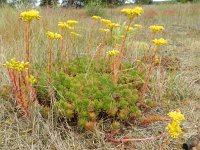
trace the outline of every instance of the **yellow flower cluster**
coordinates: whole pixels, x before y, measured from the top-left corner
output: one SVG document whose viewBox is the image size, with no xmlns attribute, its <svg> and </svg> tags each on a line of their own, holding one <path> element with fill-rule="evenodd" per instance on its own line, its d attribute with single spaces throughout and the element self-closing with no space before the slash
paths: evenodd
<svg viewBox="0 0 200 150">
<path fill-rule="evenodd" d="M 80 34 L 79 34 L 75 32 L 70 32 L 71 35 L 78 37 L 80 37 Z"/>
<path fill-rule="evenodd" d="M 98 29 L 102 32 L 108 33 L 109 31 L 110 33 L 110 29 L 99 28 L 101 29 Z"/>
<path fill-rule="evenodd" d="M 179 111 L 181 110 L 176 110 L 178 111 L 175 111 L 168 113 L 168 116 L 172 118 L 173 121 L 180 122 L 184 120 L 185 119 L 184 115 Z"/>
<path fill-rule="evenodd" d="M 110 20 L 105 19 L 101 19 L 101 22 L 109 27 L 110 31 L 114 30 L 112 29 L 115 28 L 120 27 L 120 24 L 114 23 Z"/>
<path fill-rule="evenodd" d="M 134 27 L 138 29 L 141 29 L 142 27 L 143 26 L 139 24 L 135 24 Z"/>
<path fill-rule="evenodd" d="M 114 43 L 113 46 L 115 47 L 119 47 L 121 45 L 117 43 Z"/>
<path fill-rule="evenodd" d="M 101 19 L 101 22 L 106 25 L 111 24 L 109 23 L 113 23 L 109 20 L 105 19 Z"/>
<path fill-rule="evenodd" d="M 129 30 L 127 31 L 133 32 L 134 31 L 133 27 L 131 27 L 125 26 L 126 31 Z"/>
<path fill-rule="evenodd" d="M 178 110 L 179 111 L 175 111 L 168 113 L 168 115 L 171 119 L 172 117 L 172 123 L 167 125 L 166 129 L 173 138 L 178 138 L 180 134 L 184 133 L 183 132 L 180 126 L 181 120 L 182 122 L 185 118 L 183 114 L 180 114 L 182 113 Z"/>
<path fill-rule="evenodd" d="M 113 35 L 112 38 L 116 40 L 117 40 L 121 37 Z"/>
<path fill-rule="evenodd" d="M 77 22 L 79 21 L 73 20 L 67 20 L 67 22 L 66 23 L 71 26 L 73 26 L 79 23 Z"/>
<path fill-rule="evenodd" d="M 126 36 L 122 35 L 118 35 L 120 36 L 113 35 L 112 38 L 115 40 L 119 40 L 124 38 Z"/>
<path fill-rule="evenodd" d="M 97 20 L 101 20 L 101 17 L 99 16 L 92 16 L 92 19 Z"/>
<path fill-rule="evenodd" d="M 111 31 L 114 27 L 115 28 L 120 27 L 120 25 L 116 23 L 109 23 L 108 25 Z"/>
<path fill-rule="evenodd" d="M 5 67 L 7 67 L 12 70 L 17 70 L 15 71 L 21 72 L 23 70 L 27 70 L 29 66 L 29 62 L 23 62 L 25 61 L 19 62 L 21 61 L 16 61 L 15 58 L 12 58 L 9 63 L 7 60 L 5 64 L 2 65 Z"/>
<path fill-rule="evenodd" d="M 36 80 L 34 76 L 32 75 L 29 76 L 31 77 L 27 76 L 26 75 L 26 80 L 32 84 L 36 83 Z"/>
<path fill-rule="evenodd" d="M 161 59 L 159 58 L 155 58 L 155 60 L 154 60 L 156 64 L 160 64 L 161 63 Z"/>
<path fill-rule="evenodd" d="M 121 10 L 121 13 L 123 13 L 131 20 L 133 20 L 135 16 L 140 16 L 144 11 L 142 7 L 136 7 L 134 8 L 126 8 Z"/>
<path fill-rule="evenodd" d="M 59 40 L 63 38 L 62 37 L 60 34 L 56 33 L 54 33 L 49 31 L 46 33 L 49 38 L 51 39 L 55 39 Z"/>
<path fill-rule="evenodd" d="M 73 30 L 75 28 L 71 26 L 65 22 L 58 22 L 58 25 L 59 27 L 64 29 L 64 28 L 69 30 Z"/>
<path fill-rule="evenodd" d="M 168 43 L 168 41 L 162 38 L 158 39 L 156 39 L 152 40 L 153 43 L 158 46 L 163 45 Z"/>
<path fill-rule="evenodd" d="M 29 10 L 31 11 L 26 11 L 21 13 L 20 15 L 20 19 L 21 19 L 26 22 L 30 22 L 34 19 L 39 19 L 42 17 L 39 15 L 39 11 L 35 10 Z"/>
<path fill-rule="evenodd" d="M 111 56 L 116 56 L 120 53 L 119 50 L 111 50 L 106 53 Z"/>
<path fill-rule="evenodd" d="M 161 31 L 165 29 L 163 26 L 159 26 L 153 25 L 148 28 L 154 32 L 156 32 Z"/>
</svg>

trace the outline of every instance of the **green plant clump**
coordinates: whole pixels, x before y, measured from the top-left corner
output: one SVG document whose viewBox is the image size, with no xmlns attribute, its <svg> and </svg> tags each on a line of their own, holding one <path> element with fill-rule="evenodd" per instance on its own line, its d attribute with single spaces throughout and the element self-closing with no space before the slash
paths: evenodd
<svg viewBox="0 0 200 150">
<path fill-rule="evenodd" d="M 96 122 L 103 117 L 107 116 L 121 122 L 134 120 L 132 118 L 138 118 L 141 113 L 139 108 L 135 105 L 137 101 L 139 96 L 138 92 L 142 85 L 142 80 L 137 78 L 137 70 L 131 70 L 123 72 L 118 82 L 118 84 L 114 84 L 110 72 L 106 73 L 102 71 L 97 72 L 94 64 L 92 64 L 89 72 L 86 72 L 87 63 L 85 58 L 76 58 L 68 64 L 67 74 L 62 71 L 57 71 L 52 74 L 52 83 L 56 90 L 54 92 L 57 101 L 52 104 L 55 114 L 60 117 L 65 118 L 69 120 L 77 120 L 78 125 L 83 128 L 88 125 L 92 126 L 92 122 Z M 38 94 L 41 97 L 38 97 L 39 101 L 46 101 L 45 97 L 49 97 L 48 92 L 45 88 L 45 86 L 38 86 Z M 39 81 L 39 84 L 43 84 L 44 79 L 42 76 Z M 99 66 L 100 71 L 102 66 Z M 141 84 L 137 85 L 139 81 Z"/>
</svg>

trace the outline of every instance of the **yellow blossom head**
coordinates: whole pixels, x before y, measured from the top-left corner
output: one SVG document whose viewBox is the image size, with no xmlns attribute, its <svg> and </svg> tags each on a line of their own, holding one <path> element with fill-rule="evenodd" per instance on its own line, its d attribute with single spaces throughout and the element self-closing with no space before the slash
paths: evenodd
<svg viewBox="0 0 200 150">
<path fill-rule="evenodd" d="M 120 53 L 119 50 L 114 50 L 116 49 L 112 50 L 111 50 L 106 53 L 110 56 L 116 56 Z"/>
<path fill-rule="evenodd" d="M 67 20 L 67 22 L 66 23 L 71 26 L 73 26 L 79 23 L 77 22 L 79 21 L 73 20 Z"/>
<path fill-rule="evenodd" d="M 39 19 L 42 17 L 39 15 L 39 11 L 35 10 L 29 10 L 31 11 L 26 11 L 21 13 L 20 15 L 20 19 L 24 21 L 25 22 L 30 22 L 34 19 Z"/>
<path fill-rule="evenodd" d="M 109 23 L 113 23 L 109 20 L 105 19 L 101 19 L 101 22 L 106 25 L 111 24 Z"/>
<path fill-rule="evenodd" d="M 185 120 L 185 119 L 184 115 L 179 111 L 181 110 L 176 110 L 178 111 L 173 111 L 168 113 L 168 115 L 171 119 L 172 118 L 173 121 L 180 122 L 184 120 Z"/>
<path fill-rule="evenodd" d="M 134 30 L 133 27 L 131 27 L 125 26 L 125 30 L 127 31 L 127 30 L 131 32 L 135 31 Z"/>
<path fill-rule="evenodd" d="M 3 64 L 3 66 L 8 68 L 12 70 L 14 70 L 20 72 L 24 70 L 25 72 L 27 70 L 29 66 L 29 62 L 23 62 L 25 61 L 19 62 L 21 61 L 16 61 L 15 58 L 12 58 L 9 63 L 7 60 L 5 64 Z"/>
<path fill-rule="evenodd" d="M 121 13 L 123 13 L 131 20 L 133 20 L 135 16 L 140 16 L 144 11 L 142 7 L 136 7 L 134 8 L 126 8 L 121 10 Z"/>
<path fill-rule="evenodd" d="M 31 74 L 29 78 L 29 76 L 26 76 L 26 80 L 30 83 L 32 84 L 36 83 L 36 81 L 35 77 L 32 75 Z"/>
<path fill-rule="evenodd" d="M 77 37 L 81 37 L 79 36 L 81 35 L 76 32 L 70 32 L 71 35 Z"/>
<path fill-rule="evenodd" d="M 60 34 L 48 31 L 46 34 L 47 34 L 47 35 L 50 39 L 54 39 L 61 40 L 62 38 L 62 36 Z"/>
<path fill-rule="evenodd" d="M 63 29 L 73 30 L 74 28 L 70 26 L 65 22 L 58 22 L 58 27 L 62 28 Z"/>
<path fill-rule="evenodd" d="M 115 28 L 120 27 L 120 25 L 116 23 L 109 23 L 107 24 L 109 27 L 111 31 L 114 27 Z"/>
<path fill-rule="evenodd" d="M 101 20 L 101 17 L 99 16 L 92 16 L 91 18 L 95 20 Z"/>
<path fill-rule="evenodd" d="M 112 38 L 116 40 L 117 40 L 121 37 L 114 35 L 113 35 Z"/>
<path fill-rule="evenodd" d="M 168 44 L 168 41 L 162 38 L 158 39 L 155 39 L 151 41 L 156 45 L 159 46 L 166 44 Z"/>
<path fill-rule="evenodd" d="M 118 36 L 123 39 L 124 38 L 126 37 L 123 35 Z"/>
<path fill-rule="evenodd" d="M 161 31 L 165 29 L 163 26 L 151 25 L 153 26 L 151 26 L 148 28 L 154 32 L 156 32 Z"/>
<path fill-rule="evenodd" d="M 161 63 L 161 59 L 159 58 L 155 58 L 154 62 L 157 64 L 160 64 Z"/>
<path fill-rule="evenodd" d="M 172 120 L 173 121 L 169 124 L 168 125 L 166 128 L 166 129 L 169 133 L 171 137 L 176 138 L 178 138 L 180 134 L 184 133 L 183 132 L 180 125 L 181 121 L 183 121 L 185 118 L 183 114 L 180 114 L 182 113 L 178 110 L 179 111 L 175 111 L 168 113 L 168 115 Z"/>
<path fill-rule="evenodd" d="M 142 27 L 143 26 L 139 24 L 135 24 L 134 27 L 138 29 L 141 29 Z"/>
<path fill-rule="evenodd" d="M 110 32 L 110 29 L 108 29 L 100 28 L 99 31 L 107 33 Z"/>
<path fill-rule="evenodd" d="M 119 47 L 121 45 L 117 43 L 114 43 L 113 46 L 115 47 Z"/>
</svg>

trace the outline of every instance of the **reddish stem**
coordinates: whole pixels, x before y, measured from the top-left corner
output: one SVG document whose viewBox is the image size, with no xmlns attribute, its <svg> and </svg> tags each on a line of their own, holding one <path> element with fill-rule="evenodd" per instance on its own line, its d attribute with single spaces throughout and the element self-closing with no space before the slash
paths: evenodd
<svg viewBox="0 0 200 150">
<path fill-rule="evenodd" d="M 23 93 L 21 87 L 21 78 L 19 77 L 21 77 L 19 73 L 18 76 L 18 86 L 17 84 L 18 88 L 19 96 L 21 106 L 22 106 L 23 110 L 27 115 L 28 112 L 28 106 L 25 101 L 24 98 Z"/>
<path fill-rule="evenodd" d="M 23 80 L 24 85 L 27 86 L 27 83 L 24 71 L 22 69 L 21 74 L 21 76 Z"/>
<path fill-rule="evenodd" d="M 69 48 L 70 44 L 70 40 L 71 42 L 70 37 L 70 35 L 67 31 L 67 35 L 68 39 L 67 37 L 66 48 L 66 54 L 65 52 L 66 60 L 67 64 L 69 61 L 69 50 L 70 46 Z M 63 67 L 66 68 L 66 65 Z"/>
<path fill-rule="evenodd" d="M 155 136 L 144 138 L 137 138 L 139 139 L 135 138 L 124 138 L 120 140 L 118 140 L 112 137 L 114 136 L 111 135 L 107 135 L 106 138 L 107 140 L 115 143 L 119 143 L 130 142 L 138 142 L 151 140 L 155 140 L 160 139 L 166 135 L 168 133 L 165 132 L 159 135 L 154 137 Z"/>
<path fill-rule="evenodd" d="M 120 52 L 117 59 L 115 67 L 116 66 L 115 70 L 116 68 L 116 76 L 118 75 L 118 71 L 122 60 L 123 54 L 125 48 L 125 44 L 128 36 L 128 32 L 131 24 L 131 21 L 130 21 L 127 28 L 125 37 L 124 38 L 122 45 L 120 49 Z M 115 77 L 115 82 L 117 82 L 118 78 L 118 77 Z"/>
<path fill-rule="evenodd" d="M 61 58 L 63 65 L 64 63 L 64 32 L 62 27 L 61 30 L 61 37 L 62 35 L 61 44 Z"/>
<path fill-rule="evenodd" d="M 50 39 L 49 42 L 49 59 L 48 68 L 49 80 L 50 82 L 51 75 L 52 61 L 52 45 L 53 47 L 52 43 L 52 39 Z"/>
<path fill-rule="evenodd" d="M 150 40 L 150 44 L 148 49 L 146 53 L 145 52 L 144 61 L 143 63 L 146 64 L 148 57 L 148 55 L 152 46 L 151 42 Z M 153 33 L 152 39 L 154 39 L 155 35 L 155 33 Z"/>
<path fill-rule="evenodd" d="M 25 33 L 26 31 L 25 35 L 26 49 L 26 62 L 29 62 L 30 64 L 30 22 L 27 22 L 26 24 Z M 30 68 L 28 68 L 28 75 L 30 78 Z"/>
<path fill-rule="evenodd" d="M 154 61 L 158 48 L 156 48 L 152 57 L 150 66 L 148 70 L 148 73 L 146 77 L 145 82 L 142 89 L 142 92 L 140 100 L 142 103 L 144 95 L 146 91 L 146 90 L 149 80 L 150 75 L 153 67 Z"/>
<path fill-rule="evenodd" d="M 100 43 L 100 45 L 98 47 L 96 58 L 96 69 L 98 69 L 100 60 L 101 52 L 102 47 L 102 43 Z"/>
</svg>

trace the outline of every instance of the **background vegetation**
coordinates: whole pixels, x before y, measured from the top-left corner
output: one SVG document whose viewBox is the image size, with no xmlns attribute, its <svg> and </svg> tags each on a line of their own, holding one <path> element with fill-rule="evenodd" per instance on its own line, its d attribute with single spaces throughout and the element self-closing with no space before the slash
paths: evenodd
<svg viewBox="0 0 200 150">
<path fill-rule="evenodd" d="M 152 24 L 165 25 L 166 31 L 161 34 L 169 40 L 169 45 L 162 49 L 159 53 L 161 57 L 161 63 L 158 67 L 159 71 L 155 70 L 151 78 L 151 82 L 148 95 L 150 99 L 157 103 L 157 107 L 141 117 L 147 117 L 155 114 L 163 116 L 170 110 L 178 108 L 185 114 L 186 118 L 184 125 L 184 130 L 185 134 L 177 141 L 171 141 L 166 149 L 181 149 L 182 143 L 191 136 L 198 134 L 199 126 L 199 103 L 200 95 L 199 78 L 200 62 L 199 53 L 200 41 L 199 22 L 200 18 L 199 13 L 200 4 L 166 4 L 164 5 L 154 5 L 144 6 L 145 12 L 142 17 L 135 20 L 135 23 L 140 23 L 146 28 L 141 30 L 136 39 L 134 39 L 133 49 L 137 49 L 138 53 L 143 56 L 145 42 L 146 44 L 151 37 L 146 29 Z M 14 99 L 10 87 L 8 86 L 9 82 L 6 70 L 1 67 L 0 68 L 1 73 L 0 80 L 0 135 L 0 147 L 3 149 L 56 149 L 60 150 L 67 149 L 107 149 L 111 148 L 120 149 L 129 149 L 134 147 L 138 149 L 154 149 L 161 144 L 161 140 L 138 143 L 133 143 L 116 145 L 105 140 L 104 139 L 109 128 L 112 120 L 108 119 L 97 124 L 97 128 L 93 134 L 82 132 L 77 128 L 70 125 L 68 121 L 60 119 L 62 123 L 60 126 L 55 126 L 55 120 L 49 115 L 45 118 L 39 110 L 33 108 L 33 115 L 29 120 L 19 116 L 18 110 L 14 106 Z M 45 8 L 40 10 L 43 20 L 32 23 L 31 38 L 32 61 L 36 70 L 35 74 L 40 73 L 45 69 L 39 65 L 46 63 L 48 51 L 45 32 L 50 29 L 56 31 L 58 21 L 70 19 L 72 18 L 78 20 L 80 24 L 77 29 L 84 38 L 77 39 L 77 44 L 71 49 L 80 50 L 79 52 L 86 52 L 88 48 L 95 51 L 97 46 L 96 40 L 97 34 L 91 26 L 98 26 L 87 14 L 86 9 L 77 10 L 69 8 L 65 10 L 57 8 L 55 9 Z M 17 60 L 22 60 L 24 55 L 24 30 L 18 26 L 23 26 L 23 23 L 17 19 L 22 10 L 18 10 L 8 7 L 1 7 L 0 31 L 1 35 L 0 40 L 1 63 L 15 56 Z M 118 136 L 120 138 L 126 136 L 135 137 L 146 137 L 163 131 L 163 122 L 160 122 L 146 127 L 135 124 L 133 125 L 123 125 Z M 115 22 L 123 22 L 127 20 L 119 13 L 120 8 L 110 9 L 106 8 L 105 18 L 111 18 Z M 63 82 L 62 73 L 54 73 L 55 80 L 67 85 L 68 81 Z M 70 90 L 74 90 L 80 86 L 79 81 L 80 76 L 75 79 L 76 85 Z M 55 87 L 61 92 L 67 91 L 62 87 L 55 83 Z M 41 97 L 47 98 L 46 95 L 42 95 L 43 88 L 41 90 Z M 72 68 L 72 71 L 81 71 Z M 106 88 L 110 83 L 105 83 Z M 55 48 L 60 46 L 55 44 Z M 53 113 L 53 108 L 49 113 Z M 60 98 L 61 104 L 63 100 Z"/>
</svg>

